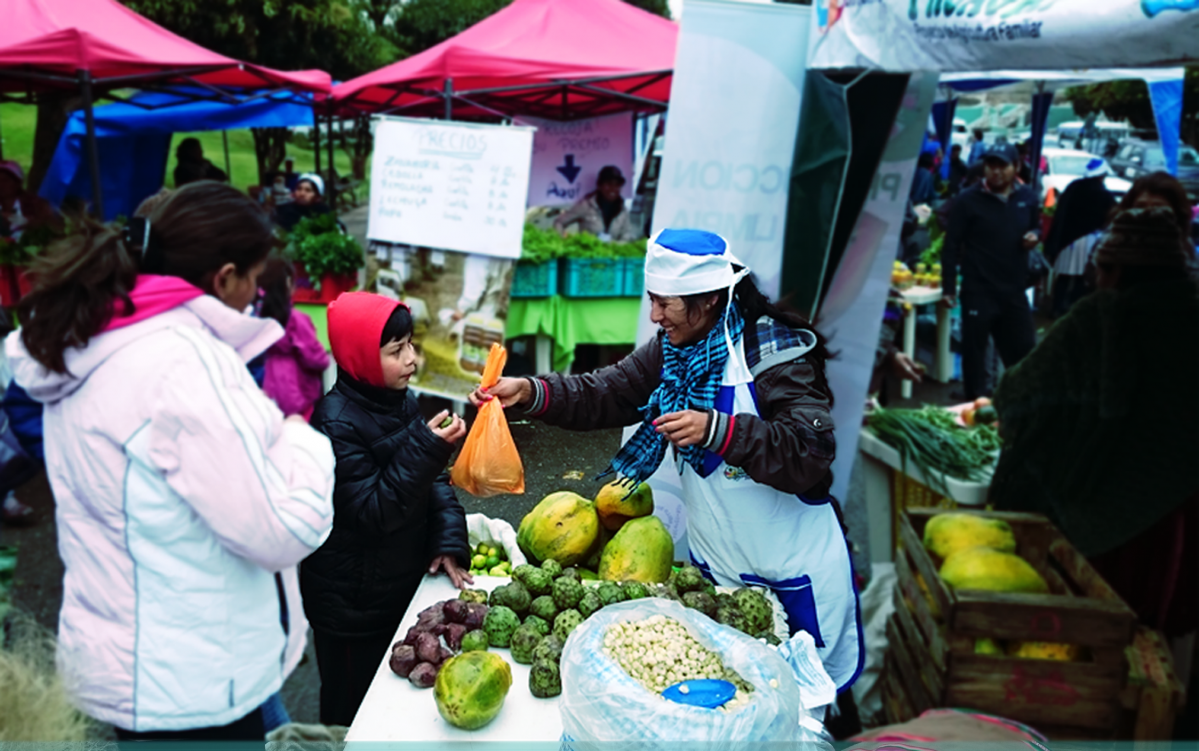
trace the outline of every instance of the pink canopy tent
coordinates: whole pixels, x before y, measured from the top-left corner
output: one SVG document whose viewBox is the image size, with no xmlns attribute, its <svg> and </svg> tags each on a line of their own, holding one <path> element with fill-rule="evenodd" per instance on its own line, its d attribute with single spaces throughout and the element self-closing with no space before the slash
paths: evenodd
<svg viewBox="0 0 1199 751">
<path fill-rule="evenodd" d="M 365 112 L 464 118 L 524 115 L 561 120 L 590 117 L 622 111 L 661 111 L 668 102 L 678 29 L 675 23 L 617 0 L 516 0 L 512 4 L 452 38 L 421 53 L 333 88 L 333 97 L 344 114 Z"/>
<path fill-rule="evenodd" d="M 88 149 L 93 175 L 99 174 L 91 109 L 95 95 L 121 88 L 153 88 L 176 83 L 210 92 L 213 99 L 229 100 L 248 95 L 261 95 L 282 89 L 323 94 L 331 90 L 331 76 L 321 71 L 282 72 L 241 62 L 208 50 L 160 27 L 113 0 L 0 0 L 0 101 L 29 101 L 41 92 L 79 90 L 83 96 L 88 130 Z M 100 210 L 100 190 L 95 180 L 93 209 Z"/>
</svg>

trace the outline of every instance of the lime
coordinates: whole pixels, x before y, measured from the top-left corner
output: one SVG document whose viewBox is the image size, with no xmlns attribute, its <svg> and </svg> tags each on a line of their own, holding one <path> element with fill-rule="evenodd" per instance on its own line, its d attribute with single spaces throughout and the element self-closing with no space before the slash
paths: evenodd
<svg viewBox="0 0 1199 751">
<path fill-rule="evenodd" d="M 486 559 L 485 566 L 489 569 L 494 568 L 498 566 L 500 562 L 498 558 L 492 555 Z"/>
<path fill-rule="evenodd" d="M 476 569 L 481 569 L 485 567 L 487 561 L 487 557 L 482 554 L 477 554 L 472 558 L 471 563 L 472 567 Z"/>
<path fill-rule="evenodd" d="M 506 577 L 510 575 L 509 572 L 498 566 L 497 566 L 490 569 L 487 573 L 492 576 L 502 577 Z"/>
<path fill-rule="evenodd" d="M 489 547 L 486 554 L 490 557 L 494 557 L 499 558 L 500 554 L 500 550 L 496 547 Z"/>
<path fill-rule="evenodd" d="M 477 554 L 484 555 L 484 556 L 488 555 L 489 546 L 485 543 L 480 542 L 476 547 L 474 552 Z"/>
</svg>

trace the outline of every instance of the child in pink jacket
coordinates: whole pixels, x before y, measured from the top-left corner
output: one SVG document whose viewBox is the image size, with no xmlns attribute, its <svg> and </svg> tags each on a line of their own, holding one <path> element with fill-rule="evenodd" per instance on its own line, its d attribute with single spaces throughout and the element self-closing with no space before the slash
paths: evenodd
<svg viewBox="0 0 1199 751">
<path fill-rule="evenodd" d="M 271 258 L 258 282 L 265 294 L 262 309 L 262 316 L 276 319 L 285 329 L 284 336 L 268 349 L 263 390 L 280 408 L 285 416 L 300 415 L 306 419 L 310 419 L 315 403 L 323 394 L 322 376 L 330 362 L 329 356 L 317 337 L 314 325 L 307 315 L 293 309 L 291 298 L 294 287 L 294 269 L 291 263 L 279 258 Z"/>
</svg>

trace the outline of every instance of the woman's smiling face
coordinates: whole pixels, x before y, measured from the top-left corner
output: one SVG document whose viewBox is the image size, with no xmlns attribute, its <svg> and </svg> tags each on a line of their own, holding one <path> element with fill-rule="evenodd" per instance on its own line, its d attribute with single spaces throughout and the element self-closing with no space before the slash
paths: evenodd
<svg viewBox="0 0 1199 751">
<path fill-rule="evenodd" d="M 647 292 L 651 305 L 651 321 L 660 326 L 673 346 L 680 347 L 693 344 L 706 336 L 714 324 L 717 316 L 714 307 L 715 294 L 710 300 L 705 301 L 698 312 L 689 311 L 684 298 L 676 296 L 663 296 Z"/>
</svg>

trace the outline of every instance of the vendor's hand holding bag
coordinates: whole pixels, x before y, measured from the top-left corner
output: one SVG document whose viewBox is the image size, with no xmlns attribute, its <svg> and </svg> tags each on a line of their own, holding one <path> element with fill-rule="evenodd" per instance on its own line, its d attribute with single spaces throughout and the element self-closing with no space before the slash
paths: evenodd
<svg viewBox="0 0 1199 751">
<path fill-rule="evenodd" d="M 477 497 L 487 497 L 499 494 L 524 492 L 523 467 L 499 399 L 491 399 L 481 405 L 459 456 L 452 469 L 451 478 L 454 485 Z M 486 362 L 481 383 L 482 388 L 489 388 L 498 382 L 507 358 L 506 348 L 493 343 Z"/>
</svg>

